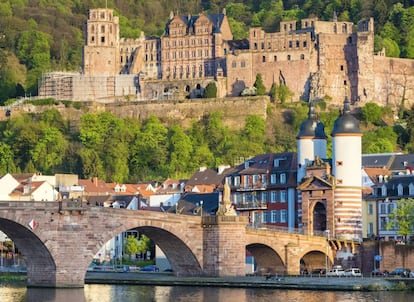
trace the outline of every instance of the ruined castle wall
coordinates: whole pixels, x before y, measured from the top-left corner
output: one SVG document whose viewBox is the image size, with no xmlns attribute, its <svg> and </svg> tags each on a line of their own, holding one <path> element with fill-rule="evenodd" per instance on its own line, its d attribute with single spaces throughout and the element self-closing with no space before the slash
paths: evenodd
<svg viewBox="0 0 414 302">
<path fill-rule="evenodd" d="M 116 103 L 114 98 L 109 103 L 95 102 L 86 102 L 80 111 L 72 107 L 67 107 L 63 104 L 55 106 L 35 106 L 31 104 L 24 104 L 13 108 L 13 117 L 22 112 L 39 113 L 51 108 L 56 108 L 62 115 L 64 119 L 69 119 L 71 123 L 71 127 L 75 128 L 84 112 L 110 112 L 119 118 L 132 118 L 142 120 L 146 119 L 151 115 L 155 115 L 163 122 L 167 124 L 171 121 L 173 123 L 179 122 L 184 127 L 189 127 L 194 120 L 200 120 L 205 115 L 212 112 L 219 111 L 223 113 L 223 125 L 235 129 L 241 129 L 245 124 L 245 120 L 248 115 L 254 114 L 266 119 L 267 115 L 266 111 L 269 101 L 269 97 L 265 96 L 245 97 L 214 99 L 191 99 L 152 101 L 128 101 L 124 99 L 118 99 Z M 0 114 L 0 120 L 5 120 L 7 116 Z M 0 107 L 0 112 L 3 112 L 2 107 Z"/>
<path fill-rule="evenodd" d="M 269 97 L 238 97 L 236 98 L 214 99 L 171 100 L 144 102 L 129 102 L 114 104 L 115 103 L 108 104 L 94 103 L 93 110 L 102 111 L 109 111 L 120 117 L 127 117 L 139 119 L 146 119 L 151 115 L 155 115 L 165 122 L 172 121 L 181 123 L 184 127 L 188 127 L 193 120 L 200 120 L 204 115 L 212 112 L 219 111 L 223 113 L 223 124 L 233 129 L 239 129 L 244 126 L 246 116 L 253 114 L 259 115 L 266 120 L 266 113 L 267 105 L 269 101 Z"/>
<path fill-rule="evenodd" d="M 414 60 L 409 59 L 391 58 L 383 56 L 374 56 L 374 85 L 373 97 L 371 100 L 383 106 L 388 105 L 396 110 L 401 103 L 405 92 L 405 107 L 410 108 L 414 103 Z"/>
<path fill-rule="evenodd" d="M 349 75 L 350 72 L 346 56 L 346 46 L 349 42 L 348 39 L 353 35 L 349 34 L 320 34 L 318 42 L 319 51 L 318 64 L 321 77 L 319 85 L 320 91 L 318 97 L 330 96 L 335 101 L 343 102 L 345 95 L 350 95 L 352 85 Z M 348 49 L 348 53 L 352 50 Z"/>
<path fill-rule="evenodd" d="M 374 58 L 374 39 L 373 18 L 367 20 L 358 24 L 357 43 L 358 67 L 357 65 L 358 87 L 356 94 L 356 97 L 362 106 L 366 102 L 372 101 L 375 97 L 374 79 L 375 75 L 374 65 L 375 67 Z"/>
</svg>

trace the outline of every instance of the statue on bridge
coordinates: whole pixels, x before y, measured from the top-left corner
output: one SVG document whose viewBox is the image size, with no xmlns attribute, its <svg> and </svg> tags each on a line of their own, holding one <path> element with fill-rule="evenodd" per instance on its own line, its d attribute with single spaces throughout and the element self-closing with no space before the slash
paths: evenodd
<svg viewBox="0 0 414 302">
<path fill-rule="evenodd" d="M 217 212 L 216 213 L 217 216 L 237 216 L 237 214 L 230 200 L 230 187 L 226 182 L 224 185 L 223 192 L 223 196 L 222 201 L 221 201 Z"/>
</svg>

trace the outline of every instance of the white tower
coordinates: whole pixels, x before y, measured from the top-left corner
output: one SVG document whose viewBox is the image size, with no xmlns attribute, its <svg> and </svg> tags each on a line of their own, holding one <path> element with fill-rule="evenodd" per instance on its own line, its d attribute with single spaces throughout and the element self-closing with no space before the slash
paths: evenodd
<svg viewBox="0 0 414 302">
<path fill-rule="evenodd" d="M 297 182 L 300 183 L 302 179 L 306 174 L 306 166 L 310 163 L 317 157 L 324 159 L 326 158 L 326 140 L 327 138 L 324 131 L 324 125 L 317 118 L 314 108 L 313 102 L 309 101 L 309 105 L 308 118 L 301 124 L 299 133 L 296 138 L 297 138 L 298 167 L 297 178 Z"/>
<path fill-rule="evenodd" d="M 362 177 L 361 172 L 362 161 L 361 142 L 362 134 L 359 128 L 359 123 L 350 113 L 349 99 L 345 98 L 343 112 L 334 123 L 334 127 L 332 133 L 332 173 L 335 178 L 334 201 L 334 233 L 336 237 L 343 237 L 347 239 L 353 239 L 362 238 L 362 186 L 361 181 Z"/>
</svg>

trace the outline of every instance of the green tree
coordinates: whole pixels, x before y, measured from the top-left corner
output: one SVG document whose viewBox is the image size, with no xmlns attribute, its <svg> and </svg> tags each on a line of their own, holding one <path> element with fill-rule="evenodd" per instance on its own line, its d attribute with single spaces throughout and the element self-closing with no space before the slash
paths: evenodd
<svg viewBox="0 0 414 302">
<path fill-rule="evenodd" d="M 16 165 L 15 167 L 14 160 L 14 155 L 10 147 L 6 144 L 0 141 L 0 174 L 13 173 L 17 172 Z"/>
<path fill-rule="evenodd" d="M 273 101 L 277 101 L 283 104 L 289 99 L 291 99 L 294 95 L 294 94 L 286 85 L 282 84 L 278 85 L 279 84 L 274 83 L 271 88 L 270 92 L 270 96 Z"/>
<path fill-rule="evenodd" d="M 254 87 L 256 88 L 256 94 L 259 95 L 265 95 L 266 93 L 266 86 L 265 88 L 263 81 L 262 76 L 259 72 L 256 76 L 256 79 L 254 83 Z"/>
<path fill-rule="evenodd" d="M 404 241 L 406 241 L 408 236 L 412 234 L 414 229 L 414 199 L 410 198 L 406 199 L 404 198 L 397 201 L 397 205 L 389 215 L 389 220 L 386 225 L 386 229 L 389 230 L 396 229 L 398 234 L 404 237 Z"/>
<path fill-rule="evenodd" d="M 37 170 L 48 174 L 53 173 L 53 168 L 59 165 L 63 160 L 63 156 L 65 152 L 67 146 L 67 142 L 60 131 L 56 128 L 52 127 L 44 127 L 41 132 L 38 139 L 36 144 L 30 153 Z"/>
<path fill-rule="evenodd" d="M 168 148 L 170 158 L 169 162 L 170 176 L 173 172 L 175 178 L 185 177 L 188 173 L 192 172 L 190 168 L 192 168 L 191 161 L 192 163 L 191 156 L 193 149 L 192 143 L 189 137 L 186 135 L 181 126 L 175 125 L 169 129 L 168 140 L 169 147 Z"/>
<path fill-rule="evenodd" d="M 20 60 L 26 64 L 29 69 L 34 69 L 39 68 L 42 70 L 47 70 L 50 65 L 50 36 L 43 32 L 36 30 L 26 30 L 21 32 L 17 42 L 16 48 L 17 54 Z"/>
<path fill-rule="evenodd" d="M 124 249 L 125 253 L 131 257 L 133 255 L 137 254 L 140 250 L 140 246 L 138 241 L 136 237 L 131 235 L 129 235 L 125 240 L 124 245 Z"/>
<path fill-rule="evenodd" d="M 82 178 L 90 178 L 97 177 L 101 179 L 105 178 L 105 174 L 103 165 L 102 161 L 96 151 L 91 149 L 90 149 L 85 148 L 80 151 L 80 157 L 82 168 Z"/>
<path fill-rule="evenodd" d="M 209 83 L 208 83 L 205 89 L 204 96 L 206 98 L 216 98 L 217 96 L 217 87 L 215 82 L 211 82 Z"/>
<path fill-rule="evenodd" d="M 150 238 L 143 234 L 141 234 L 139 239 L 138 242 L 138 252 L 142 253 L 144 256 L 145 257 L 146 252 L 150 249 L 151 243 L 151 242 Z"/>
<path fill-rule="evenodd" d="M 137 167 L 139 167 L 139 171 L 136 169 L 137 177 L 142 180 L 152 180 L 162 178 L 167 176 L 168 167 L 167 164 L 168 155 L 167 150 L 167 137 L 168 129 L 160 122 L 158 118 L 154 116 L 150 116 L 143 124 L 140 130 L 131 146 L 130 155 L 130 165 Z"/>
<path fill-rule="evenodd" d="M 363 121 L 377 125 L 378 125 L 382 122 L 382 118 L 383 114 L 382 107 L 377 104 L 373 102 L 367 102 L 361 109 L 361 114 Z"/>
</svg>

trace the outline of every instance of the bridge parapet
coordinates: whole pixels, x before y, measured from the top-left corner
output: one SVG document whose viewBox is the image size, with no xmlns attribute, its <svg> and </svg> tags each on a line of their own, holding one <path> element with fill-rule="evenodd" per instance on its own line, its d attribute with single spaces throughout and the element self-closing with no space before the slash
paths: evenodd
<svg viewBox="0 0 414 302">
<path fill-rule="evenodd" d="M 202 219 L 202 224 L 205 225 L 215 225 L 229 223 L 243 223 L 248 224 L 248 218 L 243 216 L 203 216 Z"/>
</svg>

